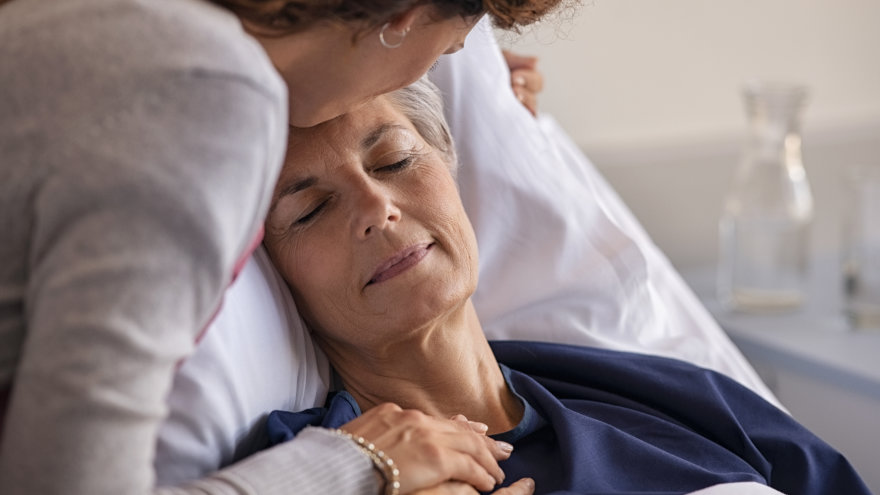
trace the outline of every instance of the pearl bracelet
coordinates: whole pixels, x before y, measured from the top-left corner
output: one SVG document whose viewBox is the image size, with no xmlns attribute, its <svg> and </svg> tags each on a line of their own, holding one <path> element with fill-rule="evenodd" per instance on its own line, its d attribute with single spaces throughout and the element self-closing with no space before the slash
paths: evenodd
<svg viewBox="0 0 880 495">
<path fill-rule="evenodd" d="M 380 471 L 385 481 L 385 488 L 384 495 L 399 495 L 400 486 L 399 477 L 399 471 L 393 460 L 382 451 L 376 449 L 375 445 L 362 437 L 353 435 L 341 429 L 334 429 L 334 433 L 350 440 L 360 447 L 373 463 L 375 468 Z"/>
</svg>

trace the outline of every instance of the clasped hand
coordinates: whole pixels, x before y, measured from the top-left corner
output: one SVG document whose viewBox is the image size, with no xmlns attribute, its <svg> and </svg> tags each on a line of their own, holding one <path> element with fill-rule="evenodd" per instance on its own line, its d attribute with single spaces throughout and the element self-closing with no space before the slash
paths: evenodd
<svg viewBox="0 0 880 495">
<path fill-rule="evenodd" d="M 341 429 L 353 435 L 365 437 L 394 460 L 400 471 L 400 495 L 447 495 L 476 494 L 480 491 L 490 491 L 505 478 L 498 462 L 509 457 L 513 449 L 511 445 L 494 440 L 486 435 L 487 428 L 485 424 L 468 421 L 465 417 L 460 415 L 448 420 L 434 418 L 415 410 L 404 410 L 394 404 L 386 403 L 368 410 L 361 416 L 344 425 Z M 534 487 L 532 480 L 526 478 L 492 493 L 498 495 L 532 495 Z"/>
</svg>

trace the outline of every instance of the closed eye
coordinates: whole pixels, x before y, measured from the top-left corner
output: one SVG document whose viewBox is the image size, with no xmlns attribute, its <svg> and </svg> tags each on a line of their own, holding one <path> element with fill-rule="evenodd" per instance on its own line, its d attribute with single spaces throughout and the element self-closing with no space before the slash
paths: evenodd
<svg viewBox="0 0 880 495">
<path fill-rule="evenodd" d="M 325 199 L 320 203 L 304 215 L 297 219 L 294 223 L 294 225 L 299 226 L 305 225 L 318 216 L 329 202 L 329 199 Z"/>
<path fill-rule="evenodd" d="M 415 157 L 411 155 L 397 162 L 387 165 L 379 167 L 375 169 L 378 172 L 394 172 L 402 170 L 406 168 L 411 165 Z"/>
</svg>

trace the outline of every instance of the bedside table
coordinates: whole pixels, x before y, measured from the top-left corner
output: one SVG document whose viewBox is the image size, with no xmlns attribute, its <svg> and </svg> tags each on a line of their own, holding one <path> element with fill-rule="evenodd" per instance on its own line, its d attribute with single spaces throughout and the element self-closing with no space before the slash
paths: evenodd
<svg viewBox="0 0 880 495">
<path fill-rule="evenodd" d="M 682 276 L 780 400 L 797 420 L 845 455 L 855 467 L 873 492 L 880 494 L 880 329 L 851 331 L 842 312 L 842 292 L 837 262 L 832 256 L 821 256 L 814 259 L 806 303 L 798 309 L 786 312 L 756 314 L 731 311 L 721 306 L 715 296 L 715 268 L 682 270 Z"/>
</svg>

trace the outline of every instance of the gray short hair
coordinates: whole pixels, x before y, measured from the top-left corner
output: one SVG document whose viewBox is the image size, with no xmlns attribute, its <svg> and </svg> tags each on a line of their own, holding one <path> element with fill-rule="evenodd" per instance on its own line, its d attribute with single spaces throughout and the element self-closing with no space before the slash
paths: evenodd
<svg viewBox="0 0 880 495">
<path fill-rule="evenodd" d="M 442 154 L 451 172 L 455 175 L 458 164 L 454 143 L 443 110 L 443 100 L 439 89 L 426 78 L 422 78 L 410 85 L 387 94 L 388 98 L 393 106 L 404 114 L 414 126 L 424 140 Z"/>
</svg>

